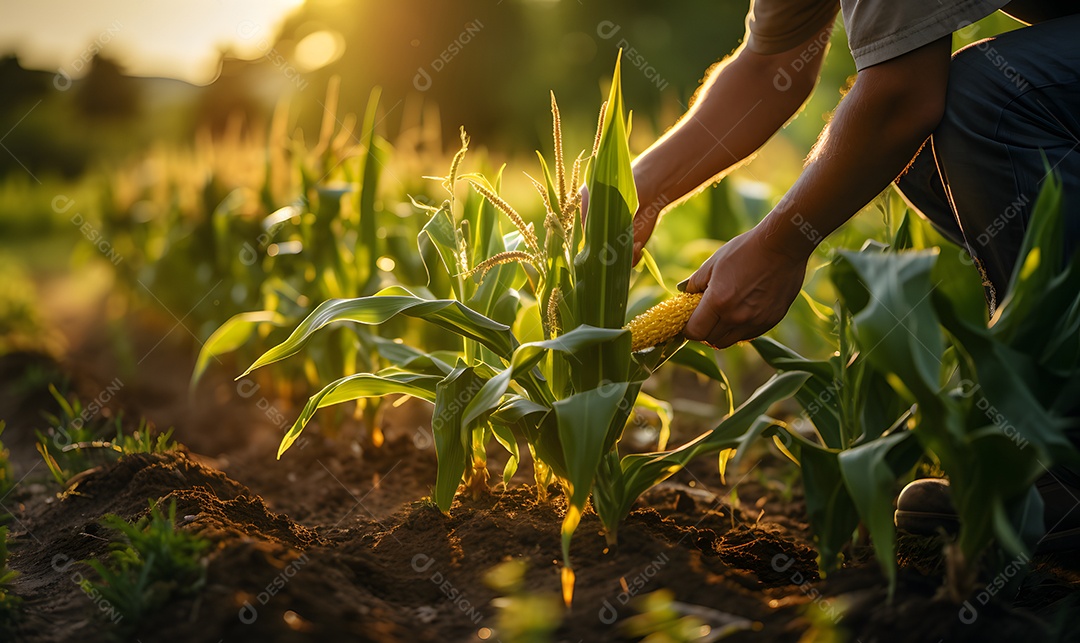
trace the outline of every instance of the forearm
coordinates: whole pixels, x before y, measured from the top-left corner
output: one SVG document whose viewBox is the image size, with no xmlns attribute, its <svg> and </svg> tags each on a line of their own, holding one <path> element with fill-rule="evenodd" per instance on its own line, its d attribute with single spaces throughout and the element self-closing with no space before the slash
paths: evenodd
<svg viewBox="0 0 1080 643">
<path fill-rule="evenodd" d="M 754 153 L 799 110 L 812 90 L 820 67 L 822 53 L 808 63 L 791 65 L 803 52 L 801 47 L 783 54 L 763 56 L 743 48 L 713 71 L 700 93 L 698 99 L 675 126 L 635 160 L 634 169 L 642 209 L 648 208 L 656 212 L 711 182 L 717 176 Z M 814 35 L 813 41 L 821 42 L 822 35 L 827 29 Z"/>
<path fill-rule="evenodd" d="M 806 258 L 820 242 L 875 197 L 900 174 L 935 128 L 943 111 L 949 52 L 948 39 L 943 39 L 897 60 L 862 72 L 851 90 L 841 103 L 832 121 L 822 134 L 801 176 L 776 207 L 757 228 L 764 241 L 780 251 Z"/>
</svg>

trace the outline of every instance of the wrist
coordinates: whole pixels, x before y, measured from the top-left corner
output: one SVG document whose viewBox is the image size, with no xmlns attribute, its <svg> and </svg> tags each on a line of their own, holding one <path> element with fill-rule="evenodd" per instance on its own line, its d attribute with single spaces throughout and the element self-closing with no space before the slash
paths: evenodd
<svg viewBox="0 0 1080 643">
<path fill-rule="evenodd" d="M 805 262 L 828 234 L 802 213 L 779 204 L 753 230 L 757 242 L 768 251 L 797 261 Z"/>
<path fill-rule="evenodd" d="M 635 216 L 646 216 L 652 219 L 658 218 L 662 211 L 670 205 L 672 201 L 665 192 L 662 185 L 662 178 L 655 168 L 650 168 L 648 156 L 642 156 L 635 161 L 632 168 L 638 199 L 638 208 Z"/>
</svg>

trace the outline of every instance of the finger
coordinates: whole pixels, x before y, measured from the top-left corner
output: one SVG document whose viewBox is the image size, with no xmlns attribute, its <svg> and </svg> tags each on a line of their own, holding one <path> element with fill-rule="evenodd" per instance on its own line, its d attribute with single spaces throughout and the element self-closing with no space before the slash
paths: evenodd
<svg viewBox="0 0 1080 643">
<path fill-rule="evenodd" d="M 745 324 L 726 328 L 722 328 L 723 324 L 718 324 L 711 337 L 705 341 L 717 348 L 726 348 L 735 344 L 751 340 L 756 338 L 771 330 L 772 326 L 756 324 L 750 325 Z"/>
<path fill-rule="evenodd" d="M 744 327 L 738 327 L 733 329 L 725 328 L 721 328 L 722 324 L 718 324 L 713 333 L 705 342 L 717 349 L 724 349 L 742 341 L 756 337 L 758 334 L 749 333 Z"/>
<path fill-rule="evenodd" d="M 713 262 L 713 257 L 709 257 L 686 281 L 686 285 L 685 292 L 692 293 L 702 293 L 706 291 L 711 277 Z"/>
<path fill-rule="evenodd" d="M 683 333 L 688 339 L 704 341 L 714 334 L 720 322 L 719 311 L 707 292 L 685 326 Z"/>
</svg>

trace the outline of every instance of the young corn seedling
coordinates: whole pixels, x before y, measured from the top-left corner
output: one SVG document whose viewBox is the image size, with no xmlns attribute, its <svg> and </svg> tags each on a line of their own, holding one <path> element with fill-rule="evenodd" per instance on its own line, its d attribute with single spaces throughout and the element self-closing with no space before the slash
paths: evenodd
<svg viewBox="0 0 1080 643">
<path fill-rule="evenodd" d="M 13 592 L 12 584 L 19 574 L 8 566 L 9 558 L 8 544 L 9 536 L 7 527 L 0 527 L 0 633 L 11 635 L 21 616 L 22 598 Z"/>
<path fill-rule="evenodd" d="M 624 328 L 632 273 L 632 215 L 637 208 L 618 65 L 608 99 L 604 107 L 591 155 L 577 157 L 568 172 L 564 159 L 558 105 L 552 100 L 555 159 L 551 167 L 541 158 L 543 181 L 533 180 L 543 204 L 543 235 L 498 193 L 499 180 L 460 172 L 469 142 L 466 135 L 446 177 L 438 177 L 450 197 L 440 206 L 424 207 L 431 215 L 418 240 L 430 276 L 441 271 L 450 279 L 450 297 L 432 300 L 397 285 L 360 299 L 334 299 L 319 305 L 286 340 L 260 357 L 245 373 L 296 354 L 313 334 L 336 321 L 375 325 L 403 316 L 422 320 L 460 335 L 459 351 L 430 353 L 401 345 L 385 356 L 395 365 L 378 371 L 351 375 L 331 383 L 311 398 L 280 445 L 279 457 L 290 447 L 319 408 L 363 397 L 404 393 L 434 404 L 432 424 L 439 469 L 431 498 L 444 512 L 449 510 L 460 484 L 475 490 L 487 486 L 486 446 L 492 437 L 511 454 L 502 478 L 509 482 L 520 458 L 519 440 L 524 441 L 532 454 L 539 489 L 555 480 L 569 500 L 562 527 L 564 600 L 569 604 L 575 582 L 569 547 L 590 495 L 612 542 L 619 523 L 642 492 L 671 475 L 694 456 L 728 449 L 772 402 L 794 392 L 806 377 L 796 373 L 775 378 L 715 430 L 674 451 L 619 457 L 617 443 L 640 395 L 641 383 L 664 361 L 686 350 L 683 362 L 722 380 L 714 361 L 700 351 L 686 349 L 678 336 L 650 350 L 634 353 L 631 332 Z M 681 297 L 630 326 L 641 328 L 640 341 L 651 346 L 680 331 L 693 298 Z M 484 199 L 478 205 L 461 207 L 454 190 L 462 180 Z M 540 327 L 543 340 L 521 343 L 511 328 L 531 323 Z M 583 169 L 590 196 L 589 214 L 582 222 L 578 183 Z"/>
<path fill-rule="evenodd" d="M 83 580 L 83 589 L 88 596 L 101 598 L 120 614 L 120 633 L 132 633 L 149 617 L 173 600 L 194 595 L 203 587 L 206 570 L 202 558 L 209 545 L 207 541 L 189 532 L 176 529 L 176 501 L 171 502 L 164 513 L 159 504 L 150 501 L 150 514 L 130 523 L 115 515 L 107 515 L 102 521 L 104 525 L 118 532 L 119 538 L 113 542 L 104 561 L 93 560 L 86 563 L 99 575 L 100 581 Z"/>
</svg>

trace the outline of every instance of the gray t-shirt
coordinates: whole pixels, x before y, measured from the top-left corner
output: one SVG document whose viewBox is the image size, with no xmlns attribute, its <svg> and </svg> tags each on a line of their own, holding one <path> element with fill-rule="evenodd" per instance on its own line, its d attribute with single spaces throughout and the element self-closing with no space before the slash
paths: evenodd
<svg viewBox="0 0 1080 643">
<path fill-rule="evenodd" d="M 787 51 L 799 45 L 832 20 L 842 9 L 850 49 L 858 70 L 886 61 L 926 45 L 990 14 L 1007 4 L 1007 0 L 752 0 L 747 20 L 747 47 L 756 53 L 771 54 Z"/>
</svg>

